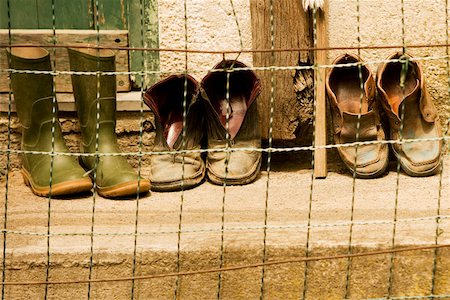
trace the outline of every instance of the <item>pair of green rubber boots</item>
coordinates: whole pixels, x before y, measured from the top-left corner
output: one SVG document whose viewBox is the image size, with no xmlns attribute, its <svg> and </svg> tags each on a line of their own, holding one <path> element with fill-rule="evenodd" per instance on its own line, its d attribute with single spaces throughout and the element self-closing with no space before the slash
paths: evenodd
<svg viewBox="0 0 450 300">
<path fill-rule="evenodd" d="M 8 61 L 12 70 L 30 70 L 30 72 L 12 72 L 11 82 L 17 113 L 23 128 L 22 135 L 22 151 L 28 151 L 22 154 L 22 173 L 25 182 L 37 196 L 58 196 L 75 194 L 91 190 L 93 186 L 92 177 L 97 191 L 101 196 L 109 198 L 124 197 L 146 192 L 150 189 L 149 181 L 140 177 L 122 155 L 102 155 L 120 152 L 115 131 L 116 119 L 116 79 L 114 75 L 100 74 L 99 76 L 72 74 L 72 82 L 77 111 L 80 122 L 82 140 L 81 151 L 90 155 L 80 156 L 79 164 L 74 156 L 64 154 L 69 152 L 62 135 L 57 115 L 57 106 L 54 97 L 52 70 L 49 52 L 43 48 L 33 47 L 12 47 L 8 52 Z M 115 56 L 113 51 L 92 49 L 69 49 L 70 69 L 76 72 L 115 72 Z M 52 155 L 32 152 L 56 152 Z"/>
</svg>

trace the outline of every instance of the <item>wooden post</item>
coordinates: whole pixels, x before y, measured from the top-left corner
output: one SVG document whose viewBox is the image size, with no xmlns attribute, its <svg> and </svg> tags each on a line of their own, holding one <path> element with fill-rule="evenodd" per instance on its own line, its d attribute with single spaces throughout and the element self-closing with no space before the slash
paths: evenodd
<svg viewBox="0 0 450 300">
<path fill-rule="evenodd" d="M 325 83 L 326 77 L 326 69 L 322 68 L 317 68 L 315 73 L 316 87 L 316 108 L 315 131 L 315 146 L 323 146 L 327 144 L 326 107 Z M 325 48 L 328 46 L 327 25 L 325 18 L 325 14 L 327 7 L 327 1 L 325 1 L 325 6 L 316 12 L 316 37 L 315 46 L 318 48 Z M 327 175 L 327 153 L 325 148 L 315 150 L 314 156 L 315 154 L 314 176 L 317 178 L 325 178 Z M 315 51 L 315 65 L 320 66 L 327 63 L 327 52 L 323 50 Z"/>
<path fill-rule="evenodd" d="M 313 71 L 307 70 L 302 75 L 303 89 L 311 94 L 310 98 L 306 101 L 297 97 L 294 85 L 295 70 L 281 70 L 277 69 L 273 72 L 275 93 L 274 105 L 273 140 L 295 142 L 301 144 L 308 144 L 312 142 L 306 137 L 310 135 L 309 125 L 311 118 L 311 109 L 305 109 L 304 102 L 311 104 L 313 97 Z M 312 47 L 312 39 L 310 23 L 310 15 L 304 11 L 300 1 L 273 1 L 274 45 L 276 49 L 295 49 Z M 251 0 L 252 36 L 253 48 L 257 50 L 264 49 L 271 49 L 272 42 L 270 0 Z M 305 51 L 289 51 L 285 52 L 275 52 L 273 57 L 271 52 L 254 53 L 253 58 L 254 67 L 268 67 L 273 65 L 277 67 L 298 66 L 300 62 L 306 65 L 311 64 L 313 60 L 312 53 Z M 267 139 L 269 130 L 269 120 L 271 100 L 271 80 L 272 74 L 270 70 L 256 71 L 262 82 L 263 88 L 258 104 L 263 139 Z"/>
</svg>

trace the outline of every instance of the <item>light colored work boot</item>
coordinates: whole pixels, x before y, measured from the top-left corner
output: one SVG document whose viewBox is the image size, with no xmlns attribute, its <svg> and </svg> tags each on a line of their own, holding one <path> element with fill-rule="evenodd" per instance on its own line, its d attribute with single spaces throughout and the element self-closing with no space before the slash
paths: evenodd
<svg viewBox="0 0 450 300">
<path fill-rule="evenodd" d="M 227 97 L 227 71 L 216 71 L 208 73 L 202 81 L 203 97 L 205 102 L 208 148 L 218 152 L 207 152 L 207 175 L 212 183 L 219 184 L 241 185 L 250 183 L 256 179 L 260 171 L 261 159 L 261 152 L 256 150 L 239 150 L 239 148 L 248 148 L 259 149 L 261 145 L 261 136 L 256 102 L 261 90 L 261 84 L 255 73 L 250 70 L 241 71 L 237 70 L 230 72 L 228 87 L 229 88 Z M 215 66 L 214 69 L 243 68 L 247 66 L 239 61 L 224 60 Z M 232 152 L 224 152 L 227 147 Z"/>
<path fill-rule="evenodd" d="M 335 67 L 327 74 L 326 81 L 326 88 L 327 98 L 331 108 L 333 124 L 333 134 L 335 144 L 343 144 L 357 142 L 373 141 L 373 144 L 343 147 L 338 147 L 337 150 L 342 160 L 350 171 L 360 178 L 373 178 L 379 176 L 386 170 L 388 163 L 388 148 L 387 144 L 375 143 L 385 141 L 385 133 L 381 125 L 376 96 L 376 91 L 375 82 L 371 72 L 365 65 L 358 66 L 354 64 L 362 61 L 356 55 L 345 54 L 336 58 L 332 65 L 351 64 L 353 65 Z"/>
<path fill-rule="evenodd" d="M 402 60 L 406 62 L 394 61 L 380 65 L 377 74 L 377 86 L 380 100 L 389 120 L 390 126 L 390 136 L 391 140 L 404 139 L 437 139 L 435 140 L 409 142 L 401 144 L 396 143 L 392 146 L 394 153 L 399 160 L 403 170 L 410 176 L 427 176 L 432 175 L 439 171 L 442 147 L 442 133 L 437 111 L 427 91 L 422 68 L 417 62 L 411 60 L 410 55 L 399 53 L 394 53 L 387 60 Z M 401 81 L 404 81 L 404 87 L 401 87 Z M 403 128 L 401 128 L 402 120 L 403 114 Z"/>
<path fill-rule="evenodd" d="M 199 85 L 195 79 L 188 75 L 173 75 L 155 84 L 147 90 L 144 96 L 144 101 L 155 114 L 156 132 L 155 144 L 153 151 L 158 152 L 188 150 L 200 150 L 204 128 L 202 104 L 199 100 Z M 151 166 L 150 179 L 153 191 L 173 191 L 195 187 L 203 181 L 205 174 L 205 165 L 199 152 L 187 152 L 189 153 L 155 154 L 151 156 Z M 185 135 L 183 142 L 183 112 L 186 108 Z"/>
</svg>

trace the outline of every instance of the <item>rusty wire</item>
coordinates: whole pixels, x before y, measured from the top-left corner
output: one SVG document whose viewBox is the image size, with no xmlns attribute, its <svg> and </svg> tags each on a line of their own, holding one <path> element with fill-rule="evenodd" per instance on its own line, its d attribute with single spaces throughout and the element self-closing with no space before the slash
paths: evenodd
<svg viewBox="0 0 450 300">
<path fill-rule="evenodd" d="M 110 278 L 83 280 L 51 281 L 41 281 L 3 282 L 2 285 L 9 286 L 51 285 L 82 284 L 116 282 L 139 280 L 147 280 L 161 278 L 195 275 L 211 273 L 235 271 L 240 270 L 275 265 L 307 262 L 316 261 L 320 261 L 372 256 L 405 252 L 419 251 L 439 249 L 450 248 L 450 244 L 443 244 L 439 245 L 410 247 L 363 252 L 360 253 L 344 254 L 329 256 L 314 256 L 297 258 L 293 258 L 282 260 L 276 260 L 259 263 L 240 265 L 218 268 L 189 271 L 170 273 L 165 273 L 130 277 Z"/>
<path fill-rule="evenodd" d="M 191 53 L 214 54 L 220 54 L 255 53 L 286 52 L 299 52 L 322 51 L 347 50 L 368 50 L 391 49 L 401 48 L 405 47 L 409 49 L 414 48 L 439 48 L 450 47 L 450 43 L 436 43 L 422 44 L 400 45 L 373 45 L 351 46 L 325 47 L 311 47 L 289 48 L 259 49 L 221 50 L 182 49 L 174 48 L 159 48 L 137 47 L 111 46 L 81 45 L 82 44 L 59 44 L 55 45 L 51 44 L 41 44 L 35 43 L 31 44 L 21 43 L 15 44 L 0 44 L 0 48 L 19 47 L 40 47 L 65 48 L 88 49 L 101 49 L 131 51 L 167 52 Z"/>
</svg>

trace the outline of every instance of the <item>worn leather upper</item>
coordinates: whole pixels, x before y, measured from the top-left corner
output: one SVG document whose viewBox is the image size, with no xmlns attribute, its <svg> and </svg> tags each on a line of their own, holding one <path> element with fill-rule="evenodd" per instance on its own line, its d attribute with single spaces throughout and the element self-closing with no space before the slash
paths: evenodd
<svg viewBox="0 0 450 300">
<path fill-rule="evenodd" d="M 208 144 L 208 149 L 221 149 L 221 151 L 208 152 L 207 163 L 208 176 L 212 182 L 219 184 L 226 182 L 232 184 L 245 184 L 253 181 L 259 172 L 261 161 L 261 152 L 254 150 L 237 150 L 241 148 L 251 148 L 256 149 L 261 147 L 261 136 L 256 102 L 261 90 L 261 84 L 255 73 L 249 70 L 242 71 L 236 70 L 228 73 L 220 71 L 209 72 L 202 82 L 202 97 L 205 103 Z M 213 69 L 226 69 L 247 67 L 243 63 L 229 60 L 225 60 L 216 65 Z M 233 151 L 222 151 L 226 148 Z"/>
<path fill-rule="evenodd" d="M 442 134 L 437 111 L 427 91 L 423 72 L 421 67 L 417 62 L 413 61 L 409 55 L 400 53 L 395 53 L 387 59 L 393 61 L 380 65 L 377 74 L 377 86 L 381 103 L 388 117 L 391 129 L 390 138 L 394 140 L 401 139 L 425 139 L 429 138 L 436 139 L 442 137 Z M 393 144 L 393 149 L 403 168 L 409 175 L 416 176 L 423 176 L 430 175 L 438 171 L 442 145 L 442 140 L 435 140 L 433 141 L 424 141 L 410 142 L 402 144 L 397 143 Z M 401 78 L 404 77 L 404 87 L 401 87 Z M 401 59 L 405 62 L 396 61 Z"/>
<path fill-rule="evenodd" d="M 338 65 L 347 64 L 351 64 L 350 66 L 342 67 L 343 66 L 335 67 L 327 74 L 326 83 L 327 98 L 331 107 L 333 123 L 334 142 L 337 144 L 346 144 L 355 142 L 372 141 L 383 141 L 385 138 L 385 133 L 381 125 L 376 98 L 376 92 L 375 83 L 371 71 L 364 65 L 356 65 L 362 61 L 356 55 L 344 54 L 335 59 L 333 63 Z M 386 167 L 388 162 L 388 149 L 386 144 L 378 143 L 354 146 L 348 147 L 338 147 L 337 149 L 345 165 L 359 177 L 373 177 L 382 173 Z"/>
<path fill-rule="evenodd" d="M 202 103 L 198 98 L 200 91 L 199 84 L 193 77 L 182 75 L 172 75 L 160 81 L 147 90 L 144 96 L 144 101 L 154 113 L 155 117 L 156 133 L 154 151 L 158 152 L 188 150 L 200 150 L 203 133 L 203 110 Z M 150 178 L 153 188 L 164 190 L 173 190 L 195 186 L 205 177 L 205 166 L 200 152 L 187 152 L 189 153 L 155 154 L 151 156 L 151 166 Z M 183 110 L 187 111 L 185 117 L 185 128 L 183 140 Z"/>
</svg>

